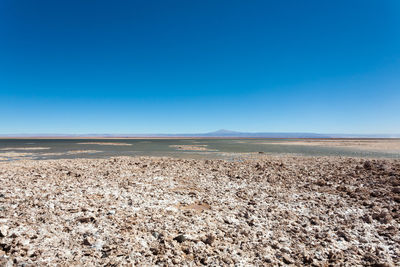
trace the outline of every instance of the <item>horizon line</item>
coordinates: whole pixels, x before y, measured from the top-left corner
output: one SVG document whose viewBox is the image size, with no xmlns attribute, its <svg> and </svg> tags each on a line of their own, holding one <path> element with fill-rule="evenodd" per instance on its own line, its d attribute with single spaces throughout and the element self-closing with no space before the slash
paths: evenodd
<svg viewBox="0 0 400 267">
<path fill-rule="evenodd" d="M 203 133 L 8 133 L 0 134 L 0 138 L 53 138 L 70 137 L 77 138 L 81 137 L 88 138 L 92 137 L 97 138 L 158 138 L 171 138 L 185 137 L 194 138 L 198 137 L 225 138 L 229 137 L 234 138 L 302 138 L 400 138 L 400 133 L 362 133 L 364 134 L 356 133 L 326 133 L 304 132 L 244 132 L 221 129 L 220 130 Z"/>
</svg>

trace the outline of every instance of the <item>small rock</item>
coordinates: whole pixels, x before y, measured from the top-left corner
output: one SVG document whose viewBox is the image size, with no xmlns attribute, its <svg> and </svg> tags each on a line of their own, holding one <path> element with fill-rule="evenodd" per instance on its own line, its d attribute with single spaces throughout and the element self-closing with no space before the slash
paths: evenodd
<svg viewBox="0 0 400 267">
<path fill-rule="evenodd" d="M 282 259 L 285 264 L 292 264 L 293 262 L 293 260 L 287 255 L 283 255 Z"/>
<path fill-rule="evenodd" d="M 158 239 L 159 237 L 159 233 L 155 231 L 154 231 L 151 233 L 154 238 Z"/>
<path fill-rule="evenodd" d="M 94 223 L 96 221 L 94 217 L 81 217 L 77 219 L 78 222 L 83 223 Z"/>
<path fill-rule="evenodd" d="M 376 256 L 373 255 L 373 254 L 367 253 L 369 254 L 364 255 L 363 259 L 364 261 L 372 263 L 373 262 L 376 260 Z"/>
<path fill-rule="evenodd" d="M 379 213 L 374 213 L 372 216 L 373 219 L 377 220 L 381 223 L 385 224 L 389 223 L 392 218 L 391 217 L 389 213 L 387 212 L 383 212 Z"/>
<path fill-rule="evenodd" d="M 160 251 L 159 250 L 158 248 L 150 248 L 150 252 L 151 251 L 153 255 L 158 255 Z"/>
<path fill-rule="evenodd" d="M 6 237 L 8 234 L 8 227 L 5 225 L 1 225 L 0 228 L 0 237 Z"/>
<path fill-rule="evenodd" d="M 369 194 L 373 197 L 379 197 L 380 196 L 380 192 L 377 190 L 373 191 Z"/>
<path fill-rule="evenodd" d="M 7 253 L 11 250 L 11 245 L 9 244 L 4 243 L 0 243 L 0 250 L 1 250 Z M 2 266 L 1 264 L 0 266 Z"/>
<path fill-rule="evenodd" d="M 372 220 L 371 216 L 370 216 L 366 214 L 360 218 L 366 223 L 370 223 L 368 224 L 372 223 Z"/>
<path fill-rule="evenodd" d="M 92 246 L 94 244 L 95 240 L 91 237 L 86 237 L 83 242 L 84 245 L 88 246 Z"/>
<path fill-rule="evenodd" d="M 11 259 L 8 259 L 3 257 L 1 258 L 0 259 L 0 266 L 5 267 L 10 267 L 14 266 L 14 265 Z"/>
<path fill-rule="evenodd" d="M 368 243 L 367 239 L 363 238 L 364 237 L 359 237 L 359 242 L 361 243 L 365 243 L 363 244 Z"/>
<path fill-rule="evenodd" d="M 188 239 L 184 236 L 186 235 L 181 234 L 177 236 L 172 240 L 178 241 L 177 242 L 181 243 L 187 240 Z"/>
<path fill-rule="evenodd" d="M 391 267 L 391 265 L 387 263 L 374 263 L 370 266 L 375 267 Z"/>
<path fill-rule="evenodd" d="M 272 263 L 272 261 L 270 257 L 266 256 L 265 256 L 262 258 L 265 263 Z"/>
<path fill-rule="evenodd" d="M 365 161 L 363 165 L 364 169 L 369 170 L 373 169 L 372 168 L 372 165 L 370 161 Z"/>
<path fill-rule="evenodd" d="M 291 253 L 290 249 L 287 247 L 283 247 L 279 249 L 281 250 L 280 251 L 284 253 L 288 253 L 287 254 Z"/>
<path fill-rule="evenodd" d="M 215 241 L 215 237 L 212 235 L 208 235 L 204 242 L 206 244 L 211 246 L 214 241 Z"/>
<path fill-rule="evenodd" d="M 207 265 L 207 258 L 203 257 L 205 258 L 201 258 L 200 261 L 200 263 L 204 265 Z"/>
<path fill-rule="evenodd" d="M 337 235 L 338 237 L 342 237 L 342 238 L 346 240 L 344 241 L 350 241 L 350 240 L 346 233 L 342 231 L 337 231 Z"/>
<path fill-rule="evenodd" d="M 117 212 L 115 210 L 111 210 L 106 214 L 109 215 L 113 215 Z"/>
<path fill-rule="evenodd" d="M 400 194 L 400 187 L 394 187 L 392 190 L 393 193 Z"/>
<path fill-rule="evenodd" d="M 313 258 L 309 255 L 304 255 L 303 258 L 303 263 L 309 265 L 313 263 Z"/>
<path fill-rule="evenodd" d="M 313 225 L 318 225 L 319 220 L 315 217 L 313 217 L 309 219 L 310 223 Z"/>
<path fill-rule="evenodd" d="M 329 262 L 332 263 L 337 262 L 342 256 L 342 254 L 338 251 L 329 251 L 328 256 Z"/>
</svg>

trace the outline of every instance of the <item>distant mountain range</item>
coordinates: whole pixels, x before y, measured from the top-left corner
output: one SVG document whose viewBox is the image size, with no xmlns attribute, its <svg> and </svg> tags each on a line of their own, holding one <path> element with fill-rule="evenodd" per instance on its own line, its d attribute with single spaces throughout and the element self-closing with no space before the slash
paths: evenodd
<svg viewBox="0 0 400 267">
<path fill-rule="evenodd" d="M 220 138 L 400 138 L 400 134 L 321 134 L 317 133 L 287 132 L 240 132 L 222 129 L 217 131 L 207 133 L 189 134 L 0 134 L 0 137 L 7 138 L 17 137 L 18 138 L 40 137 L 45 138 L 77 138 L 82 137 L 86 138 L 90 137 L 99 138 L 103 137 L 106 138 L 140 137 L 155 138 L 159 137 L 162 138 L 174 137 L 172 138 L 185 137 L 189 138 L 191 137 Z"/>
</svg>

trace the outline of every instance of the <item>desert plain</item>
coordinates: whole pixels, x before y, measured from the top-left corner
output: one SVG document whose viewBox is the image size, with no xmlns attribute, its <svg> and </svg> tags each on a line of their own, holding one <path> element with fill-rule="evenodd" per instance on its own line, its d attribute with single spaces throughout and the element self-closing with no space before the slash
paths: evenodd
<svg viewBox="0 0 400 267">
<path fill-rule="evenodd" d="M 259 154 L 239 160 L 184 159 L 161 157 L 117 157 L 102 159 L 17 160 L 0 162 L 0 266 L 250 266 L 400 266 L 400 159 L 374 159 L 337 157 L 278 156 Z"/>
</svg>

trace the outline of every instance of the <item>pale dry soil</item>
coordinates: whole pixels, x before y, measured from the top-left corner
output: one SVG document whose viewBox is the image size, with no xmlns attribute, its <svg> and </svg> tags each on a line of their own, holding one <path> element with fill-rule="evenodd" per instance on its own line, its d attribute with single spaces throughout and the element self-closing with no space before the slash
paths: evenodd
<svg viewBox="0 0 400 267">
<path fill-rule="evenodd" d="M 94 150 L 71 150 L 73 151 L 59 152 L 35 153 L 29 152 L 14 152 L 16 151 L 8 152 L 4 152 L 0 153 L 0 161 L 19 160 L 34 159 L 38 157 L 57 156 L 77 155 L 84 154 L 91 154 L 100 153 L 104 151 Z"/>
<path fill-rule="evenodd" d="M 175 150 L 188 151 L 218 151 L 216 150 L 210 149 L 209 150 L 208 145 L 170 145 L 170 147 L 177 149 Z"/>
<path fill-rule="evenodd" d="M 0 151 L 7 151 L 24 150 L 47 150 L 51 148 L 49 147 L 9 147 L 5 148 L 1 148 Z"/>
<path fill-rule="evenodd" d="M 26 160 L 0 163 L 0 266 L 171 266 L 175 265 L 188 266 L 285 266 L 400 266 L 400 161 L 323 157 L 281 157 L 260 155 L 259 157 L 238 162 L 219 160 L 196 160 L 140 157 L 132 158 L 49 160 L 36 161 Z"/>
<path fill-rule="evenodd" d="M 258 144 L 279 145 L 290 145 L 311 146 L 334 147 L 353 148 L 362 150 L 366 150 L 382 152 L 388 152 L 395 153 L 400 152 L 400 140 L 396 139 L 390 140 L 336 140 L 332 139 L 322 140 L 316 139 L 318 140 L 297 140 L 293 141 L 293 140 L 274 142 L 263 142 Z"/>
<path fill-rule="evenodd" d="M 77 144 L 90 145 L 102 145 L 119 146 L 132 146 L 132 144 L 127 143 L 111 142 L 82 142 Z"/>
</svg>

